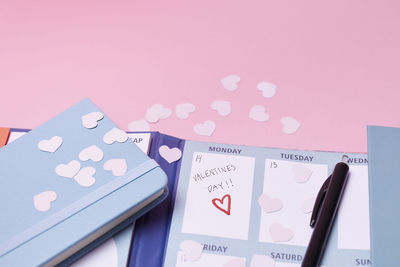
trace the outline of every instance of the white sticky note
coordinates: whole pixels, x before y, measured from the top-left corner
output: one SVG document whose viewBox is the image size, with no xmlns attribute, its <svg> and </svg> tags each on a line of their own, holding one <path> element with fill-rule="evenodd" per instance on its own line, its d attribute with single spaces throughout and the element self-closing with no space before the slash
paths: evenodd
<svg viewBox="0 0 400 267">
<path fill-rule="evenodd" d="M 189 233 L 221 237 L 240 239 L 247 240 L 249 227 L 252 193 L 255 158 L 249 157 L 195 152 L 193 156 L 191 174 L 189 178 L 189 182 L 182 228 L 182 233 Z"/>
<path fill-rule="evenodd" d="M 368 177 L 368 166 L 362 166 L 350 165 L 350 173 L 344 193 L 338 213 L 338 249 L 361 249 L 370 250 L 370 236 L 369 213 L 369 200 Z"/>
<path fill-rule="evenodd" d="M 321 186 L 328 176 L 328 165 L 316 164 L 278 160 L 266 159 L 265 167 L 263 193 L 275 198 L 279 198 L 282 202 L 284 208 L 278 211 L 271 213 L 261 212 L 261 219 L 259 235 L 259 241 L 268 243 L 285 244 L 303 246 L 307 246 L 312 233 L 312 229 L 309 225 L 311 215 L 303 212 L 303 202 L 311 196 L 317 195 Z M 293 167 L 300 164 L 311 171 L 312 173 L 307 182 L 303 183 L 297 183 L 295 177 L 296 173 L 293 171 Z M 291 231 L 293 235 L 288 235 Z"/>
</svg>

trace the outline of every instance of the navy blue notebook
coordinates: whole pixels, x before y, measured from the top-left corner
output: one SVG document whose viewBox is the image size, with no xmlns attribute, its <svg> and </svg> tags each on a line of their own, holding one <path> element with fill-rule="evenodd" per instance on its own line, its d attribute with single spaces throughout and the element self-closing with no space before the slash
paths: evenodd
<svg viewBox="0 0 400 267">
<path fill-rule="evenodd" d="M 306 151 L 244 146 L 184 140 L 159 133 L 152 133 L 149 156 L 157 161 L 168 177 L 169 196 L 164 202 L 136 221 L 130 251 L 128 266 L 133 267 L 145 266 L 149 267 L 234 266 L 242 267 L 275 266 L 295 266 L 301 263 L 307 245 L 312 232 L 309 223 L 315 198 L 322 184 L 332 171 L 336 163 L 346 156 L 350 167 L 350 176 L 339 212 L 332 231 L 321 266 L 353 266 L 366 265 L 370 263 L 368 180 L 368 162 L 366 154 L 314 151 Z"/>
<path fill-rule="evenodd" d="M 151 141 L 148 154 L 150 158 L 154 159 L 160 166 L 168 176 L 168 189 L 170 193 L 164 201 L 145 216 L 143 216 L 135 222 L 135 229 L 133 233 L 130 254 L 128 260 L 128 266 L 163 266 L 164 256 L 168 239 L 173 207 L 173 201 L 175 197 L 177 182 L 177 175 L 180 165 L 180 158 L 170 162 L 160 155 L 159 150 L 161 146 L 167 146 L 170 148 L 178 148 L 183 151 L 185 141 L 181 139 L 156 132 L 151 133 Z"/>
</svg>

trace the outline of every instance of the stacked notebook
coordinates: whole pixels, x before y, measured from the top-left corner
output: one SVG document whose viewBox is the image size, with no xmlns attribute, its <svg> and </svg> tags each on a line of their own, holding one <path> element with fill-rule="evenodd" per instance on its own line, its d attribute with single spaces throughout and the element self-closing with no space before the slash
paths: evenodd
<svg viewBox="0 0 400 267">
<path fill-rule="evenodd" d="M 0 226 L 0 266 L 53 266 L 57 264 L 66 265 L 132 223 L 134 219 L 162 201 L 167 195 L 167 178 L 157 163 L 140 150 L 135 144 L 129 141 L 127 134 L 116 127 L 114 123 L 91 102 L 87 99 L 80 102 L 61 114 L 0 149 L 0 209 L 2 216 Z"/>
</svg>

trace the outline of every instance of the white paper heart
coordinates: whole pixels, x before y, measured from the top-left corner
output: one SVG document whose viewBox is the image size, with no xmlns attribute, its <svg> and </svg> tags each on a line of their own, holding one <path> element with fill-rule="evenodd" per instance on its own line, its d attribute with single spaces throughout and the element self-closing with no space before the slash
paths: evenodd
<svg viewBox="0 0 400 267">
<path fill-rule="evenodd" d="M 229 101 L 217 100 L 211 104 L 211 107 L 212 109 L 217 111 L 219 115 L 224 116 L 226 116 L 230 114 L 231 112 L 231 104 Z"/>
<path fill-rule="evenodd" d="M 196 108 L 195 107 L 192 103 L 185 103 L 183 104 L 179 104 L 177 105 L 175 110 L 176 114 L 177 117 L 181 119 L 186 119 L 188 118 L 190 113 L 194 112 Z"/>
<path fill-rule="evenodd" d="M 185 240 L 181 242 L 179 247 L 183 253 L 184 259 L 184 261 L 192 261 L 190 262 L 196 261 L 201 257 L 203 250 L 203 246 L 199 243 L 195 241 L 191 240 Z"/>
<path fill-rule="evenodd" d="M 313 172 L 312 170 L 305 166 L 301 164 L 295 164 L 293 165 L 292 166 L 292 171 L 294 176 L 294 180 L 298 183 L 303 183 L 307 182 L 310 178 Z"/>
<path fill-rule="evenodd" d="M 270 98 L 274 96 L 275 95 L 277 86 L 274 84 L 264 81 L 257 84 L 257 89 L 261 91 L 262 91 L 262 95 L 266 98 Z"/>
<path fill-rule="evenodd" d="M 281 210 L 283 206 L 283 204 L 281 200 L 277 198 L 272 198 L 265 194 L 263 194 L 258 198 L 258 202 L 263 211 L 267 213 L 275 212 Z"/>
<path fill-rule="evenodd" d="M 167 147 L 169 146 L 164 145 L 159 147 L 159 152 L 162 157 L 169 163 L 175 162 L 176 161 L 180 159 L 182 155 L 182 153 L 180 149 L 176 147 L 172 148 Z"/>
<path fill-rule="evenodd" d="M 95 168 L 91 167 L 86 167 L 84 168 L 83 168 L 75 175 L 73 179 L 81 186 L 85 187 L 89 187 L 94 184 L 96 180 L 95 179 L 93 176 L 94 175 L 96 171 Z"/>
<path fill-rule="evenodd" d="M 256 105 L 252 107 L 249 113 L 249 118 L 259 122 L 264 122 L 269 120 L 269 114 L 266 113 L 264 107 L 259 105 Z"/>
<path fill-rule="evenodd" d="M 64 177 L 68 178 L 72 178 L 78 173 L 80 169 L 80 165 L 79 161 L 73 160 L 66 164 L 60 164 L 56 166 L 55 171 L 58 175 Z"/>
<path fill-rule="evenodd" d="M 291 117 L 283 117 L 281 120 L 281 122 L 283 125 L 282 131 L 287 134 L 292 134 L 296 132 L 299 128 L 300 127 L 300 123 L 295 119 Z"/>
<path fill-rule="evenodd" d="M 56 192 L 52 191 L 45 191 L 41 193 L 34 196 L 33 199 L 34 206 L 37 210 L 42 212 L 47 211 L 51 208 L 51 201 L 52 203 L 55 199 L 56 201 L 57 196 Z"/>
<path fill-rule="evenodd" d="M 250 264 L 250 267 L 275 267 L 275 260 L 270 257 L 266 255 L 262 255 L 254 254 L 252 258 L 252 260 Z"/>
<path fill-rule="evenodd" d="M 269 228 L 269 230 L 271 237 L 274 242 L 286 242 L 291 240 L 294 236 L 294 234 L 292 230 L 283 226 L 279 223 L 272 223 Z"/>
<path fill-rule="evenodd" d="M 113 175 L 116 176 L 121 176 L 125 174 L 127 170 L 127 166 L 126 161 L 125 159 L 113 159 L 106 161 L 103 166 L 104 170 L 111 171 L 112 171 Z"/>
<path fill-rule="evenodd" d="M 144 131 L 149 131 L 150 129 L 150 127 L 147 121 L 145 120 L 135 120 L 137 121 L 132 121 L 128 126 L 129 131 L 139 132 Z"/>
<path fill-rule="evenodd" d="M 222 265 L 222 267 L 246 267 L 246 263 L 245 259 L 241 258 L 236 258 L 232 259 Z"/>
<path fill-rule="evenodd" d="M 98 147 L 96 145 L 92 145 L 82 150 L 79 154 L 79 159 L 82 161 L 93 160 L 91 161 L 98 162 L 102 160 L 104 155 L 102 150 Z"/>
<path fill-rule="evenodd" d="M 238 88 L 238 84 L 240 81 L 240 77 L 236 75 L 229 75 L 221 79 L 222 86 L 227 90 L 232 91 L 236 90 Z"/>
<path fill-rule="evenodd" d="M 165 119 L 169 117 L 172 113 L 173 112 L 169 109 L 160 104 L 154 104 L 154 105 L 147 109 L 145 117 L 148 122 L 155 123 L 159 121 L 161 119 Z"/>
<path fill-rule="evenodd" d="M 124 143 L 128 139 L 128 135 L 123 131 L 117 128 L 113 128 L 104 135 L 103 140 L 106 144 L 112 144 L 115 142 Z"/>
<path fill-rule="evenodd" d="M 208 120 L 203 123 L 197 124 L 194 127 L 194 132 L 200 135 L 209 136 L 211 136 L 213 133 L 216 127 L 216 126 L 215 122 L 211 121 L 212 120 Z"/>
<path fill-rule="evenodd" d="M 313 210 L 314 205 L 315 201 L 315 198 L 313 197 L 311 198 L 309 198 L 303 201 L 302 208 L 303 213 L 308 214 L 306 213 L 311 213 Z"/>
<path fill-rule="evenodd" d="M 98 123 L 98 121 L 103 119 L 104 117 L 104 115 L 100 112 L 92 112 L 82 116 L 82 125 L 86 128 L 91 129 L 97 127 Z"/>
<path fill-rule="evenodd" d="M 47 140 L 41 140 L 38 144 L 38 148 L 43 151 L 52 153 L 56 151 L 62 144 L 62 138 L 59 136 L 54 136 L 51 139 Z"/>
</svg>

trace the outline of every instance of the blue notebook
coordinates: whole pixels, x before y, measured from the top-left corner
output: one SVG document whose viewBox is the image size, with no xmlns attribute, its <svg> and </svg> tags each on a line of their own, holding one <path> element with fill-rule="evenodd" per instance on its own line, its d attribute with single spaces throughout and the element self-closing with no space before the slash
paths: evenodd
<svg viewBox="0 0 400 267">
<path fill-rule="evenodd" d="M 108 235 L 109 238 L 100 244 L 97 242 L 95 243 L 96 247 L 92 246 L 86 248 L 79 253 L 79 257 L 74 257 L 74 262 L 71 258 L 68 262 L 74 267 L 90 267 L 94 266 L 99 267 L 126 267 L 128 258 L 132 232 L 134 228 L 134 224 L 131 223 L 125 226 L 127 227 L 120 231 L 113 231 L 113 235 Z M 132 142 L 138 146 L 146 155 L 149 151 L 151 136 L 150 132 L 137 132 L 133 133 L 127 133 Z M 6 130 L 4 136 L 6 144 L 9 144 L 28 133 L 30 130 L 26 129 L 6 128 L 0 128 Z M 116 229 L 123 229 L 124 224 Z M 155 161 L 161 160 L 157 157 Z"/>
<path fill-rule="evenodd" d="M 162 201 L 167 195 L 166 176 L 157 163 L 140 150 L 134 143 L 129 141 L 127 134 L 120 130 L 89 100 L 85 99 L 54 118 L 0 149 L 0 211 L 2 215 L 0 222 L 0 266 L 68 265 L 82 255 L 130 224 L 135 219 Z"/>
<path fill-rule="evenodd" d="M 371 214 L 370 218 L 371 230 L 371 259 L 374 266 L 383 266 L 388 267 L 395 266 L 399 266 L 399 261 L 398 257 L 400 234 L 400 212 L 398 206 L 400 202 L 400 196 L 399 192 L 400 186 L 400 179 L 399 175 L 400 171 L 400 129 L 396 128 L 375 126 L 368 126 L 368 146 L 369 176 L 370 208 Z"/>
<path fill-rule="evenodd" d="M 309 223 L 315 198 L 322 184 L 332 171 L 335 165 L 345 156 L 350 167 L 350 176 L 337 217 L 335 221 L 321 266 L 361 266 L 370 264 L 368 176 L 368 160 L 366 154 L 316 151 L 307 151 L 220 144 L 185 140 L 158 133 L 151 133 L 149 156 L 157 161 L 167 174 L 170 194 L 164 202 L 136 221 L 130 251 L 128 267 L 167 267 L 174 266 L 183 267 L 214 266 L 257 267 L 262 266 L 291 267 L 300 265 L 312 232 Z"/>
</svg>

